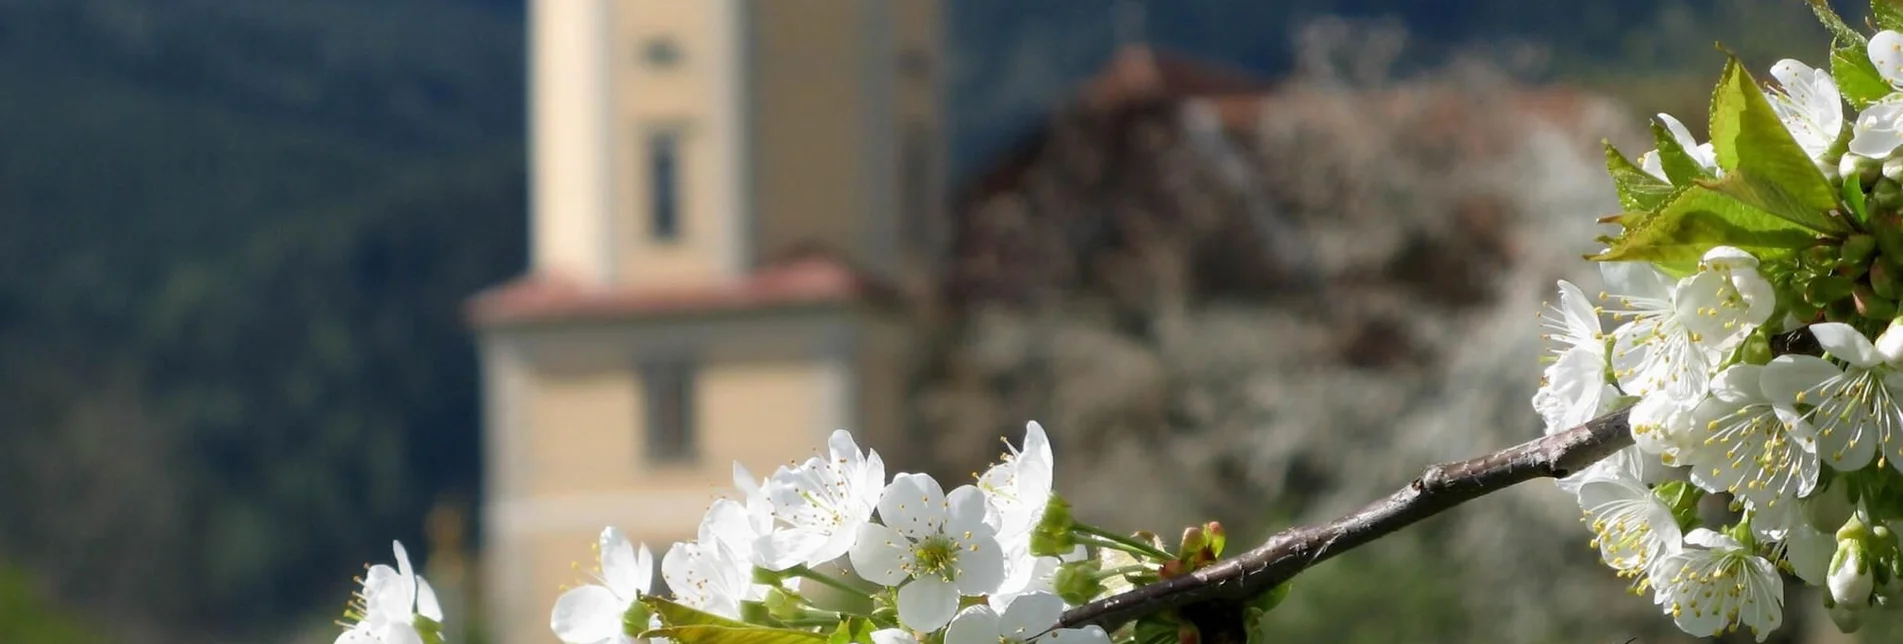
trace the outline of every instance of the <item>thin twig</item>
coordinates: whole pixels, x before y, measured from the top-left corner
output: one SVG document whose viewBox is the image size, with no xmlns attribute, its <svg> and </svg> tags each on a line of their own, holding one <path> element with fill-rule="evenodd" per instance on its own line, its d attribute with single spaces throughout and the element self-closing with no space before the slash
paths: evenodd
<svg viewBox="0 0 1903 644">
<path fill-rule="evenodd" d="M 1324 524 L 1298 527 L 1278 533 L 1258 548 L 1181 577 L 1145 586 L 1071 609 L 1064 614 L 1058 626 L 1072 628 L 1095 624 L 1110 630 L 1129 621 L 1166 610 L 1211 601 L 1238 601 L 1263 593 L 1321 562 L 1475 498 L 1537 478 L 1559 478 L 1577 472 L 1632 443 L 1626 409 L 1593 420 L 1581 426 L 1539 438 L 1502 451 L 1463 462 L 1435 465 L 1407 486 L 1361 510 Z"/>
</svg>

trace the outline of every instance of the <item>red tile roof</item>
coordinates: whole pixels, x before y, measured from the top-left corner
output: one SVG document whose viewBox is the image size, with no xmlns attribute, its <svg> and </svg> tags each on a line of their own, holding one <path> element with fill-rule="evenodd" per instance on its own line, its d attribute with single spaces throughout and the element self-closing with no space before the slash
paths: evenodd
<svg viewBox="0 0 1903 644">
<path fill-rule="evenodd" d="M 467 313 L 472 323 L 479 327 L 554 321 L 609 319 L 667 315 L 684 315 L 854 301 L 869 289 L 869 281 L 838 258 L 820 255 L 802 257 L 768 266 L 744 278 L 708 284 L 651 287 L 592 285 L 561 275 L 531 274 L 478 293 L 468 302 Z"/>
</svg>

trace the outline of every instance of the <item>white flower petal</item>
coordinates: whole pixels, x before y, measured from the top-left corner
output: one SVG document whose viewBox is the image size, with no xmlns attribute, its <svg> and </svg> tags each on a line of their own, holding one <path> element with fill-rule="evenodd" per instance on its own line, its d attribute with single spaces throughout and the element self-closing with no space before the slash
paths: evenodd
<svg viewBox="0 0 1903 644">
<path fill-rule="evenodd" d="M 961 549 L 956 562 L 957 573 L 955 579 L 957 589 L 964 595 L 973 596 L 983 595 L 996 591 L 1004 580 L 1004 550 L 993 537 L 981 533 L 958 541 Z"/>
<path fill-rule="evenodd" d="M 570 589 L 557 599 L 551 615 L 551 628 L 557 638 L 570 644 L 589 644 L 622 635 L 624 615 L 628 605 L 607 587 L 591 584 Z"/>
<path fill-rule="evenodd" d="M 985 523 L 986 509 L 985 495 L 976 486 L 964 485 L 953 490 L 946 498 L 946 515 L 942 530 L 950 534 L 960 534 L 970 531 L 983 531 L 989 533 L 994 529 Z"/>
<path fill-rule="evenodd" d="M 930 575 L 914 579 L 899 589 L 897 600 L 898 617 L 901 623 L 915 630 L 924 631 L 933 631 L 943 627 L 950 621 L 958 607 L 958 592 L 952 584 L 936 576 Z"/>
<path fill-rule="evenodd" d="M 1024 641 L 1049 629 L 1057 623 L 1065 608 L 1063 600 L 1053 594 L 1040 592 L 1023 595 L 1011 600 L 998 622 L 998 630 L 1003 637 Z"/>
<path fill-rule="evenodd" d="M 1776 404 L 1789 406 L 1797 402 L 1800 393 L 1811 390 L 1827 380 L 1842 375 L 1842 370 L 1824 359 L 1807 355 L 1784 355 L 1773 359 L 1765 368 L 1760 377 L 1764 396 Z"/>
<path fill-rule="evenodd" d="M 1903 103 L 1890 102 L 1870 105 L 1859 116 L 1853 127 L 1853 136 L 1849 144 L 1849 152 L 1873 159 L 1886 159 L 1903 141 Z"/>
<path fill-rule="evenodd" d="M 445 618 L 436 594 L 422 575 L 416 576 L 417 588 L 416 611 L 418 615 L 440 623 Z"/>
<path fill-rule="evenodd" d="M 913 566 L 912 539 L 887 526 L 867 522 L 859 528 L 855 544 L 847 554 L 856 574 L 869 581 L 885 586 L 897 586 L 909 576 L 907 571 Z"/>
<path fill-rule="evenodd" d="M 943 531 L 947 513 L 946 498 L 938 482 L 928 475 L 903 473 L 896 476 L 886 488 L 879 501 L 879 514 L 884 524 L 915 540 Z"/>
<path fill-rule="evenodd" d="M 1894 87 L 1903 88 L 1903 34 L 1890 30 L 1883 30 L 1871 37 L 1867 46 L 1867 54 L 1881 76 Z"/>
<path fill-rule="evenodd" d="M 641 553 L 637 553 L 633 545 L 614 527 L 606 527 L 599 536 L 601 573 L 607 587 L 621 598 L 630 599 L 645 593 L 651 584 L 652 572 L 652 560 L 643 544 Z"/>
<path fill-rule="evenodd" d="M 1626 297 L 1652 299 L 1663 301 L 1669 300 L 1676 281 L 1655 267 L 1650 262 L 1626 261 L 1599 262 L 1603 281 L 1611 293 Z"/>
<path fill-rule="evenodd" d="M 1883 357 L 1878 353 L 1870 340 L 1848 324 L 1840 323 L 1819 323 L 1808 327 L 1821 347 L 1833 357 L 1849 363 L 1854 366 L 1868 368 L 1883 362 Z"/>
<path fill-rule="evenodd" d="M 1000 618 L 989 606 L 977 605 L 962 609 L 951 621 L 944 634 L 944 644 L 1000 644 Z"/>
<path fill-rule="evenodd" d="M 918 644 L 919 639 L 902 629 L 891 628 L 874 631 L 869 634 L 873 644 Z"/>
<path fill-rule="evenodd" d="M 1109 644 L 1110 640 L 1104 630 L 1098 626 L 1093 625 L 1075 629 L 1058 629 L 1037 641 L 1041 644 Z"/>
<path fill-rule="evenodd" d="M 405 624 L 392 624 L 388 630 L 384 633 L 381 639 L 382 644 L 425 644 L 421 636 L 412 625 Z"/>
<path fill-rule="evenodd" d="M 357 626 L 349 629 L 342 633 L 334 642 L 334 644 L 379 644 L 380 639 L 370 632 L 367 627 Z"/>
<path fill-rule="evenodd" d="M 823 550 L 831 539 L 831 533 L 807 529 L 780 529 L 765 535 L 755 542 L 755 563 L 764 568 L 776 571 L 781 571 L 806 562 L 808 555 Z"/>
</svg>

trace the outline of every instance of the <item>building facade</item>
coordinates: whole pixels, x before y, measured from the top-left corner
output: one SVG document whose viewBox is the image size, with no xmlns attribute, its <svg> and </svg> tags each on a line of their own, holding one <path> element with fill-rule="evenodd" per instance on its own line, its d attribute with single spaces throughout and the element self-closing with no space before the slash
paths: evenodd
<svg viewBox="0 0 1903 644">
<path fill-rule="evenodd" d="M 531 264 L 523 277 L 476 295 L 468 309 L 478 333 L 486 400 L 483 616 L 498 643 L 549 642 L 548 611 L 563 586 L 587 581 L 592 542 L 603 525 L 616 525 L 660 554 L 674 541 L 690 539 L 707 504 L 731 488 L 731 463 L 739 460 L 758 474 L 812 454 L 832 429 L 846 428 L 885 451 L 901 448 L 901 388 L 908 344 L 903 329 L 882 313 L 872 275 L 900 274 L 930 258 L 942 195 L 943 139 L 939 109 L 940 19 L 938 2 L 858 0 L 532 0 L 530 16 Z"/>
</svg>

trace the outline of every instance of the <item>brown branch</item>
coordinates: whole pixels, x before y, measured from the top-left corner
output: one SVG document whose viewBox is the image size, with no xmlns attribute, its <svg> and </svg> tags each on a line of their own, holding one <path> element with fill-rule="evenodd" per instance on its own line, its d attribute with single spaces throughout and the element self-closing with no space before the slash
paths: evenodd
<svg viewBox="0 0 1903 644">
<path fill-rule="evenodd" d="M 1278 533 L 1256 549 L 1177 578 L 1134 589 L 1069 610 L 1063 616 L 1058 627 L 1072 628 L 1095 624 L 1110 630 L 1124 623 L 1169 609 L 1237 602 L 1263 593 L 1321 562 L 1475 498 L 1537 478 L 1560 478 L 1582 469 L 1633 443 L 1624 409 L 1575 428 L 1536 439 L 1496 453 L 1461 462 L 1435 465 L 1407 486 L 1361 510 L 1324 524 L 1298 527 Z"/>
</svg>

